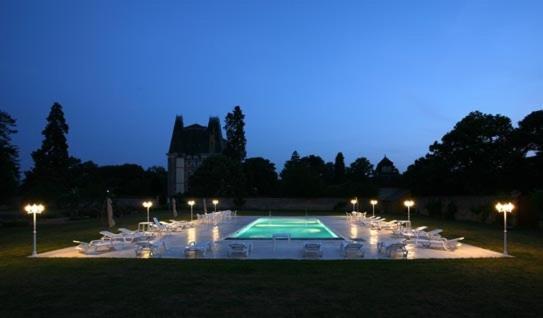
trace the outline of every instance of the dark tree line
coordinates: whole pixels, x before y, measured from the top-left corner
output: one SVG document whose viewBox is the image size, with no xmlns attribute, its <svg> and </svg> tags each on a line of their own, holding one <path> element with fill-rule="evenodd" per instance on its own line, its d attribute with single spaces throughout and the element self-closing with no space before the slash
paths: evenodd
<svg viewBox="0 0 543 318">
<path fill-rule="evenodd" d="M 163 167 L 151 167 L 146 170 L 140 166 L 133 164 L 127 164 L 115 166 L 99 166 L 91 161 L 84 162 L 70 155 L 67 140 L 69 129 L 62 106 L 54 102 L 47 117 L 45 128 L 42 132 L 43 138 L 40 148 L 32 153 L 32 157 L 34 164 L 31 170 L 26 171 L 24 180 L 20 183 L 18 149 L 11 143 L 11 137 L 16 131 L 15 127 L 16 121 L 4 112 L 0 111 L 0 178 L 0 204 L 10 204 L 16 195 L 20 195 L 23 201 L 36 200 L 61 208 L 68 208 L 75 213 L 82 204 L 111 196 L 163 196 L 166 191 L 166 183 L 167 173 Z"/>
<path fill-rule="evenodd" d="M 246 159 L 246 144 L 244 115 L 240 107 L 236 106 L 233 111 L 227 114 L 225 121 L 225 127 L 227 139 L 225 149 L 222 155 L 217 155 L 206 159 L 189 180 L 189 195 L 206 197 L 219 196 L 232 196 L 241 204 L 244 196 L 296 196 L 311 197 L 327 195 L 337 196 L 352 195 L 373 195 L 378 190 L 373 181 L 373 167 L 366 158 L 358 158 L 349 168 L 345 166 L 343 153 L 338 153 L 334 162 L 326 163 L 320 156 L 312 155 L 301 157 L 295 151 L 290 160 L 286 162 L 279 178 L 275 165 L 267 159 L 259 157 Z"/>
<path fill-rule="evenodd" d="M 407 186 L 417 194 L 491 194 L 508 192 L 516 190 L 521 191 L 529 191 L 543 186 L 543 111 L 535 111 L 527 116 L 514 128 L 509 118 L 499 115 L 484 114 L 480 112 L 472 112 L 456 124 L 453 129 L 431 145 L 427 154 L 408 167 L 404 177 Z"/>
<path fill-rule="evenodd" d="M 246 158 L 245 115 L 238 105 L 226 116 L 225 127 L 227 139 L 224 154 L 208 158 L 189 180 L 189 194 L 206 197 L 219 196 L 235 197 L 240 205 L 246 196 L 277 196 L 300 197 L 335 196 L 368 196 L 376 194 L 380 186 L 402 186 L 410 188 L 415 194 L 493 194 L 515 191 L 528 192 L 543 187 L 543 110 L 533 112 L 520 121 L 515 129 L 510 119 L 504 116 L 472 112 L 460 121 L 438 141 L 431 145 L 427 154 L 414 162 L 401 177 L 392 163 L 386 158 L 374 167 L 368 159 L 359 157 L 346 167 L 344 155 L 340 151 L 333 162 L 326 162 L 317 155 L 301 156 L 295 151 L 279 173 L 273 163 L 263 157 Z M 0 204 L 7 204 L 18 194 L 24 199 L 35 199 L 68 207 L 77 205 L 81 201 L 103 198 L 106 194 L 124 196 L 166 196 L 166 170 L 161 167 L 152 167 L 146 170 L 139 165 L 100 166 L 90 161 L 84 162 L 70 155 L 66 136 L 69 129 L 61 104 L 55 103 L 48 114 L 41 147 L 32 153 L 34 164 L 21 183 L 19 176 L 18 148 L 12 143 L 12 136 L 17 132 L 15 118 L 0 110 Z"/>
</svg>

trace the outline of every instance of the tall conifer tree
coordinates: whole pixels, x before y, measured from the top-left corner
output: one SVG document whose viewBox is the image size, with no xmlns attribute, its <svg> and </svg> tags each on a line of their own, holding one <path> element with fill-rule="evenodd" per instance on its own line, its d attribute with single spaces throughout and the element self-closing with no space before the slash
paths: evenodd
<svg viewBox="0 0 543 318">
<path fill-rule="evenodd" d="M 335 159 L 334 168 L 334 174 L 335 180 L 336 182 L 340 182 L 344 181 L 345 175 L 345 166 L 344 157 L 342 153 L 343 152 L 339 152 L 336 157 Z"/>
<path fill-rule="evenodd" d="M 0 191 L 0 203 L 8 203 L 16 194 L 19 181 L 19 157 L 18 148 L 12 144 L 11 136 L 17 132 L 16 127 L 16 120 L 11 117 L 8 113 L 0 110 Z"/>
<path fill-rule="evenodd" d="M 233 111 L 227 114 L 225 121 L 225 128 L 227 140 L 226 145 L 224 152 L 225 155 L 239 162 L 243 161 L 246 157 L 246 140 L 244 128 L 245 124 L 244 120 L 245 116 L 241 110 L 240 106 L 236 106 Z"/>
<path fill-rule="evenodd" d="M 47 123 L 42 133 L 44 137 L 41 147 L 32 153 L 32 157 L 34 161 L 34 167 L 27 175 L 27 185 L 32 195 L 46 199 L 56 199 L 64 191 L 68 190 L 70 160 L 66 135 L 68 134 L 69 128 L 66 122 L 62 106 L 58 103 L 54 103 L 47 118 Z"/>
</svg>

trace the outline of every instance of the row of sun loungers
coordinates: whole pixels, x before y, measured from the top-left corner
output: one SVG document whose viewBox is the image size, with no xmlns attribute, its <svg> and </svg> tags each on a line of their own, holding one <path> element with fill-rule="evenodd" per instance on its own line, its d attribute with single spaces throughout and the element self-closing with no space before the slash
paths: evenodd
<svg viewBox="0 0 543 318">
<path fill-rule="evenodd" d="M 121 250 L 130 247 L 134 247 L 137 257 L 145 254 L 151 257 L 155 256 L 166 249 L 164 243 L 157 243 L 156 236 L 164 233 L 182 231 L 194 227 L 194 222 L 171 220 L 167 222 L 159 221 L 155 216 L 151 222 L 139 222 L 137 231 L 133 231 L 125 228 L 119 228 L 119 233 L 113 233 L 109 231 L 100 231 L 99 233 L 102 237 L 99 239 L 88 242 L 74 241 L 77 245 L 76 250 L 81 253 L 86 254 L 98 254 L 117 250 Z M 216 224 L 232 218 L 236 213 L 229 210 L 204 214 L 198 214 L 198 222 L 203 223 L 211 223 Z M 194 254 L 203 255 L 210 250 L 210 243 L 198 243 L 192 242 L 185 248 L 185 254 L 190 256 Z"/>
<path fill-rule="evenodd" d="M 236 216 L 236 211 L 232 212 L 231 210 L 224 210 L 226 211 L 221 211 L 208 213 L 200 214 L 196 214 L 197 220 L 198 222 L 208 224 L 216 224 L 229 220 L 233 217 Z"/>
<path fill-rule="evenodd" d="M 229 243 L 227 247 L 227 256 L 233 258 L 247 258 L 251 254 L 252 248 L 252 243 L 240 242 Z M 343 242 L 340 246 L 340 253 L 346 258 L 360 258 L 364 257 L 363 243 L 359 242 Z M 321 243 L 317 242 L 305 242 L 302 247 L 301 253 L 303 258 L 307 258 L 311 259 L 320 258 L 324 255 Z"/>
<path fill-rule="evenodd" d="M 392 231 L 393 236 L 399 239 L 393 243 L 379 242 L 382 245 L 379 251 L 389 256 L 393 254 L 405 254 L 407 257 L 407 250 L 404 245 L 412 244 L 418 247 L 423 248 L 442 249 L 448 251 L 455 251 L 461 244 L 460 242 L 465 238 L 461 237 L 453 239 L 448 239 L 441 236 L 443 229 L 436 229 L 428 231 L 426 225 L 412 229 L 411 222 L 394 220 L 388 221 L 381 217 L 366 217 L 366 213 L 356 212 L 347 213 L 349 221 L 364 225 L 374 230 L 388 230 Z"/>
</svg>

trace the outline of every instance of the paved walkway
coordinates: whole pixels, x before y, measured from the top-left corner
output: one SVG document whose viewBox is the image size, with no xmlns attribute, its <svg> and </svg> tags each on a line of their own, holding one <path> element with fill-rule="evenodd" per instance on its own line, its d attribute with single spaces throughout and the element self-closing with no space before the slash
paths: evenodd
<svg viewBox="0 0 543 318">
<path fill-rule="evenodd" d="M 191 241 L 202 242 L 211 242 L 212 249 L 204 258 L 218 259 L 227 258 L 227 245 L 233 241 L 223 239 L 258 218 L 254 216 L 239 216 L 217 225 L 209 224 L 198 224 L 193 228 L 177 232 L 163 234 L 157 238 L 165 247 L 161 254 L 161 258 L 176 258 L 181 259 L 185 258 L 183 251 L 185 246 Z M 365 226 L 348 222 L 344 216 L 318 216 L 320 220 L 339 236 L 345 239 L 356 239 L 364 242 L 365 259 L 386 259 L 387 257 L 377 253 L 377 243 L 384 240 L 390 239 L 392 235 L 391 231 L 385 230 L 380 231 L 372 230 Z M 249 240 L 252 244 L 252 252 L 247 259 L 302 259 L 302 252 L 303 240 L 277 241 L 275 247 L 272 240 Z M 453 252 L 441 250 L 420 248 L 413 245 L 408 245 L 408 259 L 438 259 L 461 258 L 492 258 L 503 257 L 502 254 L 470 245 L 464 244 Z M 40 254 L 40 257 L 72 257 L 93 258 L 97 257 L 116 258 L 136 258 L 135 245 L 130 244 L 121 250 L 117 250 L 96 255 L 85 255 L 77 252 L 74 247 L 70 247 Z M 343 259 L 340 251 L 340 245 L 344 240 L 323 240 L 317 242 L 321 243 L 323 252 L 323 260 Z"/>
</svg>

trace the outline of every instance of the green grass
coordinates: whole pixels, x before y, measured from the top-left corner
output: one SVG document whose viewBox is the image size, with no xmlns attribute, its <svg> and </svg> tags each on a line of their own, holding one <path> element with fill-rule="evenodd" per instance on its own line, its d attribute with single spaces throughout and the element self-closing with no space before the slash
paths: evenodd
<svg viewBox="0 0 543 318">
<path fill-rule="evenodd" d="M 31 251 L 31 231 L 30 227 L 0 228 L 0 317 L 54 316 L 98 316 L 102 317 L 121 316 L 144 317 L 162 316 L 193 317 L 200 316 L 231 317 L 239 316 L 256 317 L 307 316 L 318 317 L 427 316 L 454 317 L 461 316 L 543 316 L 543 235 L 539 231 L 515 230 L 510 232 L 510 252 L 516 257 L 507 259 L 385 261 L 259 261 L 136 259 L 30 259 L 26 257 Z M 445 221 L 418 216 L 415 223 L 445 229 L 447 237 L 466 236 L 466 242 L 497 251 L 502 250 L 502 233 L 498 227 L 477 224 Z M 39 225 L 39 252 L 70 246 L 73 239 L 87 240 L 94 239 L 102 227 L 97 220 L 86 220 L 60 225 Z M 141 214 L 118 220 L 118 226 L 133 226 L 145 216 Z M 159 216 L 167 217 L 164 211 Z"/>
</svg>

